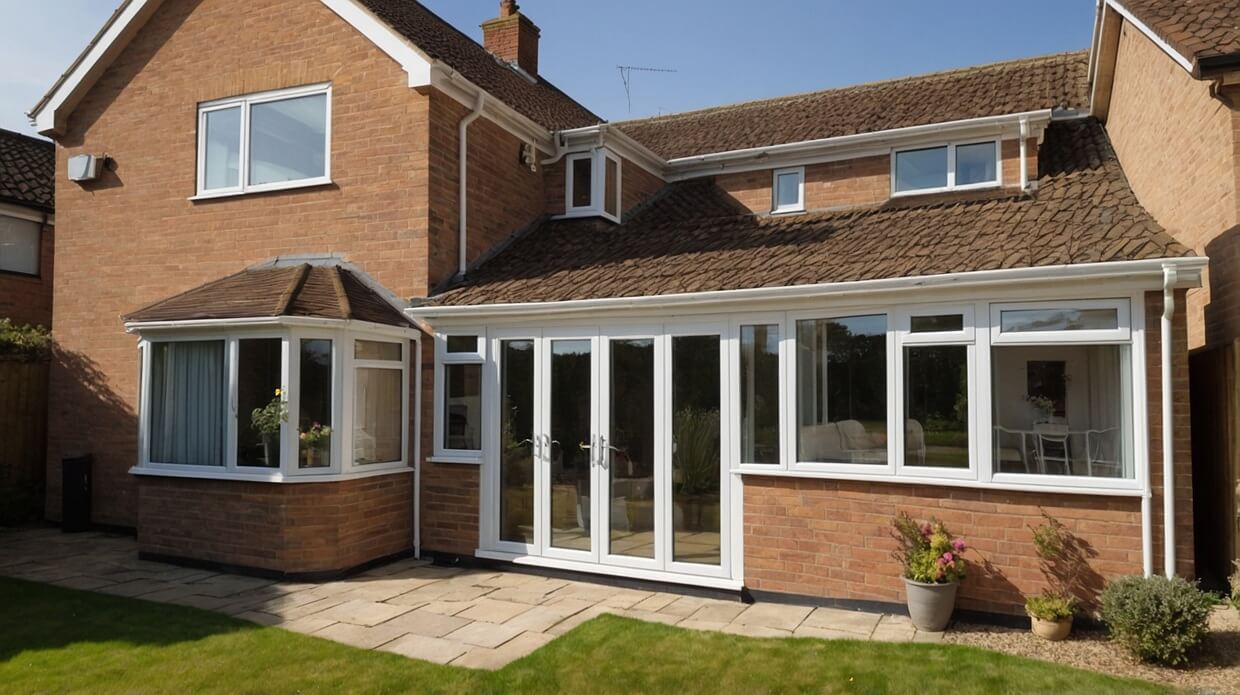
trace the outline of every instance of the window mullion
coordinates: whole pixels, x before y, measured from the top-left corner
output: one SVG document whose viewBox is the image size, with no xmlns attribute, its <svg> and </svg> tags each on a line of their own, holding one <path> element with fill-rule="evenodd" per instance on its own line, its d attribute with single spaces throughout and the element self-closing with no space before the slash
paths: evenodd
<svg viewBox="0 0 1240 695">
<path fill-rule="evenodd" d="M 250 165 L 249 149 L 250 145 L 250 135 L 249 131 L 251 103 L 247 100 L 241 103 L 240 152 L 239 173 L 239 186 L 242 191 L 249 189 Z"/>
</svg>

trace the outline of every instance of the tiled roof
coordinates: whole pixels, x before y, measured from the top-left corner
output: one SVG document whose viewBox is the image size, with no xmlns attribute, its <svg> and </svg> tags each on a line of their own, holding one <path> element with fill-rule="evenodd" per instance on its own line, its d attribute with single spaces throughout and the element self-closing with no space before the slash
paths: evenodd
<svg viewBox="0 0 1240 695">
<path fill-rule="evenodd" d="M 1119 4 L 1128 10 L 1151 30 L 1186 58 L 1196 61 L 1201 59 L 1240 53 L 1240 0 L 1121 0 Z"/>
<path fill-rule="evenodd" d="M 560 130 L 593 125 L 604 121 L 541 77 L 532 81 L 498 59 L 475 41 L 439 17 L 415 0 L 360 0 L 364 5 L 380 19 L 409 40 L 433 59 L 442 62 L 510 107 L 549 130 Z"/>
<path fill-rule="evenodd" d="M 851 210 L 776 217 L 747 215 L 707 178 L 672 184 L 651 204 L 619 227 L 594 219 L 549 221 L 514 241 L 508 249 L 469 273 L 467 283 L 431 298 L 432 304 L 451 305 L 540 302 L 817 284 L 1025 267 L 1190 256 L 1192 252 L 1169 236 L 1136 201 L 1100 123 L 1092 119 L 1054 122 L 1048 127 L 1039 160 L 1039 188 L 1034 196 L 1000 192 L 963 198 L 924 197 Z"/>
<path fill-rule="evenodd" d="M 670 159 L 920 125 L 1054 108 L 1083 108 L 1088 105 L 1087 74 L 1088 54 L 1080 51 L 974 67 L 650 118 L 616 123 L 616 127 L 665 158 Z"/>
<path fill-rule="evenodd" d="M 407 327 L 410 323 L 398 310 L 349 270 L 338 266 L 295 265 L 252 268 L 183 292 L 136 311 L 125 317 L 126 322 L 202 320 L 286 316 L 354 320 Z"/>
<path fill-rule="evenodd" d="M 52 142 L 5 130 L 0 128 L 0 201 L 52 210 L 54 206 L 55 147 Z"/>
</svg>

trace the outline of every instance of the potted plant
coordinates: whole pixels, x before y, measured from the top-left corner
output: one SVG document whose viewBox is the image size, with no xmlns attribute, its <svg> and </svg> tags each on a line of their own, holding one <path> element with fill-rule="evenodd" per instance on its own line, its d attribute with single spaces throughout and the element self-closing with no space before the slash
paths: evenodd
<svg viewBox="0 0 1240 695">
<path fill-rule="evenodd" d="M 306 460 L 306 467 L 311 468 L 324 467 L 329 465 L 325 453 L 330 445 L 332 431 L 331 427 L 315 422 L 309 427 L 298 434 Z"/>
<path fill-rule="evenodd" d="M 906 587 L 906 599 L 910 617 L 918 629 L 939 632 L 946 627 L 952 616 L 959 581 L 965 577 L 965 563 L 962 556 L 967 547 L 963 538 L 953 537 L 942 522 L 934 518 L 926 523 L 918 523 L 905 512 L 900 512 L 893 521 L 895 536 L 900 545 L 895 555 L 904 567 L 903 577 Z"/>
<path fill-rule="evenodd" d="M 676 514 L 680 516 L 684 528 L 692 530 L 718 529 L 719 501 L 719 470 L 720 460 L 719 437 L 719 414 L 717 410 L 703 410 L 684 408 L 675 413 L 673 423 L 674 440 L 673 459 L 673 484 L 675 488 Z"/>
<path fill-rule="evenodd" d="M 251 425 L 260 434 L 264 451 L 264 459 L 268 467 L 277 467 L 279 463 L 279 435 L 282 424 L 288 420 L 287 403 L 283 398 L 283 390 L 277 387 L 274 391 L 274 398 L 264 407 L 254 409 L 251 413 Z"/>
<path fill-rule="evenodd" d="M 1045 396 L 1025 394 L 1024 398 L 1029 405 L 1038 413 L 1039 419 L 1035 422 L 1044 423 L 1052 423 L 1055 412 L 1055 404 L 1053 400 Z"/>
<path fill-rule="evenodd" d="M 1071 631 L 1074 615 L 1077 605 L 1074 589 L 1086 564 L 1085 558 L 1075 538 L 1063 524 L 1046 512 L 1042 510 L 1043 522 L 1032 529 L 1035 549 L 1043 575 L 1047 578 L 1048 587 L 1042 593 L 1026 598 L 1026 610 L 1031 620 L 1031 631 L 1039 637 L 1052 641 L 1067 639 Z"/>
</svg>

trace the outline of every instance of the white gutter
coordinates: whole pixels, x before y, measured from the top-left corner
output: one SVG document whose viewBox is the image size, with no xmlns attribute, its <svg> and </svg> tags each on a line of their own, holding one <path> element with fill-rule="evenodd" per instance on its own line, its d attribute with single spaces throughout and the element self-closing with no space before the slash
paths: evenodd
<svg viewBox="0 0 1240 695">
<path fill-rule="evenodd" d="M 1174 290 L 1177 280 L 1177 267 L 1169 263 L 1163 266 L 1164 281 L 1163 286 L 1164 309 L 1161 319 L 1161 335 L 1160 340 L 1161 358 L 1162 440 L 1163 485 L 1164 569 L 1167 578 L 1175 576 L 1175 500 L 1173 403 L 1172 384 L 1172 320 L 1175 310 Z"/>
<path fill-rule="evenodd" d="M 1027 140 L 1029 136 L 1029 123 L 1028 118 L 1022 117 L 1019 122 L 1020 135 L 1019 150 L 1019 163 L 1020 171 L 1019 182 L 1021 193 L 1027 193 L 1029 188 L 1027 165 Z"/>
<path fill-rule="evenodd" d="M 459 151 L 458 155 L 459 175 L 458 210 L 458 274 L 463 277 L 467 268 L 467 180 L 468 146 L 467 132 L 469 125 L 480 117 L 485 106 L 485 92 L 479 90 L 473 110 L 460 121 L 458 131 L 458 141 Z"/>
<path fill-rule="evenodd" d="M 1208 257 L 1195 256 L 1183 258 L 1089 263 L 980 271 L 912 277 L 792 286 L 710 291 L 633 297 L 616 297 L 548 302 L 504 303 L 458 306 L 413 306 L 405 311 L 416 319 L 488 316 L 544 315 L 586 311 L 695 307 L 700 305 L 768 300 L 790 300 L 840 296 L 852 294 L 945 287 L 961 287 L 1009 282 L 1074 279 L 1104 279 L 1161 272 L 1164 266 L 1177 267 L 1184 283 L 1199 281 L 1201 272 L 1208 263 Z"/>
</svg>

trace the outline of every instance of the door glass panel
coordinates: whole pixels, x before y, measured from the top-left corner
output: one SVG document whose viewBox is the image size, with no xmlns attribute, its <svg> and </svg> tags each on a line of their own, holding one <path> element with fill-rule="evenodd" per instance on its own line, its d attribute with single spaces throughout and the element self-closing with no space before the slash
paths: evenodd
<svg viewBox="0 0 1240 695">
<path fill-rule="evenodd" d="M 533 413 L 534 409 L 534 340 L 503 340 L 500 355 L 500 365 L 502 401 L 500 417 L 501 446 L 500 467 L 501 484 L 499 539 L 505 541 L 529 544 L 533 543 L 534 505 Z"/>
<path fill-rule="evenodd" d="M 653 558 L 655 553 L 654 534 L 654 340 L 650 338 L 636 339 L 617 339 L 611 341 L 610 392 L 607 452 L 608 459 L 610 516 L 609 549 L 610 554 Z"/>
<path fill-rule="evenodd" d="M 720 506 L 721 474 L 720 417 L 720 360 L 719 339 L 718 335 L 678 336 L 672 338 L 672 431 L 673 561 L 718 565 L 720 561 Z"/>
<path fill-rule="evenodd" d="M 280 436 L 283 423 L 287 421 L 287 400 L 282 391 L 282 340 L 278 338 L 238 340 L 237 394 L 237 466 L 278 468 L 280 464 Z"/>
<path fill-rule="evenodd" d="M 550 444 L 550 543 L 552 547 L 589 551 L 591 547 L 591 516 L 590 512 L 591 488 L 591 359 L 591 340 L 552 340 L 550 352 L 549 426 Z"/>
</svg>

